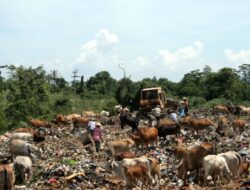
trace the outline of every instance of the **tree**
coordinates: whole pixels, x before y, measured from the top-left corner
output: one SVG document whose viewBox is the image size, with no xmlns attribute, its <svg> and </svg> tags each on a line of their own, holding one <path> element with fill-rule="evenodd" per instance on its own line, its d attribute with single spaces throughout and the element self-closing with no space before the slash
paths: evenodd
<svg viewBox="0 0 250 190">
<path fill-rule="evenodd" d="M 118 81 L 118 87 L 116 93 L 116 99 L 119 104 L 126 106 L 134 107 L 136 105 L 135 98 L 136 95 L 138 91 L 138 87 L 137 86 L 132 80 L 128 78 L 125 78 Z"/>
<path fill-rule="evenodd" d="M 203 84 L 204 73 L 199 71 L 200 70 L 194 70 L 189 73 L 185 74 L 183 78 L 177 85 L 177 94 L 181 96 L 198 96 L 203 97 L 204 93 Z"/>
<path fill-rule="evenodd" d="M 93 91 L 102 95 L 112 94 L 114 95 L 117 88 L 117 84 L 116 80 L 111 77 L 109 73 L 110 72 L 105 71 L 101 71 L 94 76 L 89 78 L 89 79 L 86 83 L 87 88 L 89 91 Z"/>
<path fill-rule="evenodd" d="M 10 77 L 7 82 L 8 84 L 8 90 L 7 95 L 8 105 L 5 111 L 10 127 L 18 127 L 21 120 L 25 122 L 31 117 L 46 117 L 49 112 L 48 104 L 49 100 L 48 91 L 48 85 L 46 81 L 46 77 L 45 72 L 41 66 L 34 69 L 30 67 L 28 68 L 11 66 L 9 67 L 10 73 Z"/>
<path fill-rule="evenodd" d="M 240 77 L 234 69 L 228 68 L 224 68 L 215 73 L 211 74 L 207 77 L 206 82 L 206 83 L 208 87 L 208 91 L 206 91 L 206 99 L 210 100 L 216 98 L 224 98 L 232 100 L 237 100 L 242 99 L 244 90 L 244 84 L 241 82 Z"/>
<path fill-rule="evenodd" d="M 239 67 L 239 74 L 240 74 L 243 81 L 249 85 L 250 83 L 250 64 L 244 64 L 240 66 Z"/>
</svg>

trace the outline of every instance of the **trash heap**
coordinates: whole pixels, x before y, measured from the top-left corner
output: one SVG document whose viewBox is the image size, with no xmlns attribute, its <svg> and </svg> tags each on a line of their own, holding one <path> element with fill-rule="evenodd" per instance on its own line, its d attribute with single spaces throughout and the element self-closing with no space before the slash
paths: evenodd
<svg viewBox="0 0 250 190">
<path fill-rule="evenodd" d="M 59 128 L 54 127 L 50 129 L 50 133 L 46 136 L 46 140 L 35 145 L 39 148 L 40 153 L 33 167 L 33 175 L 31 180 L 27 184 L 16 186 L 16 189 L 48 190 L 53 189 L 73 190 L 88 189 L 98 189 L 102 190 L 115 189 L 123 189 L 122 181 L 110 173 L 106 171 L 104 166 L 108 159 L 104 150 L 105 146 L 103 142 L 102 147 L 101 157 L 96 158 L 91 144 L 83 145 L 79 137 L 81 132 L 72 133 L 72 127 L 68 126 L 64 126 Z M 178 189 L 183 185 L 183 181 L 177 177 L 177 168 L 180 161 L 175 158 L 172 149 L 175 144 L 175 135 L 166 137 L 166 141 L 160 140 L 160 146 L 140 150 L 136 149 L 136 155 L 147 155 L 158 158 L 161 162 L 161 178 L 158 183 L 151 189 Z M 225 152 L 229 150 L 237 151 L 246 157 L 250 157 L 250 128 L 248 127 L 244 132 L 222 137 L 212 132 L 208 134 L 206 130 L 200 131 L 198 137 L 190 131 L 182 129 L 183 136 L 181 137 L 187 146 L 194 146 L 205 141 L 213 142 L 217 148 L 217 153 Z M 122 130 L 118 124 L 114 125 L 103 125 L 104 137 L 107 142 L 113 140 L 127 138 L 132 133 L 129 127 Z M 9 141 L 12 133 L 8 132 L 0 137 L 0 159 L 9 156 Z M 203 188 L 193 183 L 194 177 L 190 173 L 189 178 L 190 185 L 187 189 L 211 189 L 214 187 L 209 187 Z M 223 189 L 233 189 L 240 186 L 240 181 L 233 181 L 233 184 L 227 184 L 221 187 Z M 204 112 L 195 111 L 196 116 Z M 214 116 L 209 115 L 209 117 L 215 120 Z"/>
</svg>

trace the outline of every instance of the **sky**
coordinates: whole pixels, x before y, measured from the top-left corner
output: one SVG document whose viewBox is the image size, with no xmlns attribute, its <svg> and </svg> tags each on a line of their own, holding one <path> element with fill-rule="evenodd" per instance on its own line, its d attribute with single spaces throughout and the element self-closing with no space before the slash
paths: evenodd
<svg viewBox="0 0 250 190">
<path fill-rule="evenodd" d="M 124 70 L 127 76 L 136 81 L 149 77 L 163 77 L 175 82 L 180 81 L 186 73 L 198 69 L 203 69 L 205 65 L 209 65 L 213 71 L 226 67 L 236 68 L 245 63 L 250 63 L 250 0 L 244 0 L 166 0 L 34 0 L 0 0 L 0 65 L 11 64 L 18 66 L 35 67 L 42 65 L 48 73 L 55 69 L 68 81 L 72 80 L 72 72 L 75 70 L 86 79 L 101 71 L 108 71 L 115 79 L 122 79 Z"/>
</svg>

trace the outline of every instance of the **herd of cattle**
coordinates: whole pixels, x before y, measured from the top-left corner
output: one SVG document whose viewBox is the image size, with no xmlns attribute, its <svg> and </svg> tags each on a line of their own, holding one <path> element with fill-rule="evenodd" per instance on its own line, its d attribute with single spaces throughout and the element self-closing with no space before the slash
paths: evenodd
<svg viewBox="0 0 250 190">
<path fill-rule="evenodd" d="M 184 181 L 184 185 L 188 183 L 188 175 L 195 170 L 196 182 L 204 186 L 207 185 L 208 176 L 212 176 L 215 186 L 217 181 L 227 179 L 229 183 L 233 178 L 240 178 L 249 175 L 249 170 L 250 162 L 244 158 L 235 150 L 224 152 L 217 152 L 216 140 L 206 141 L 206 136 L 232 138 L 234 135 L 242 133 L 248 129 L 247 115 L 250 114 L 250 108 L 239 106 L 235 107 L 222 105 L 218 105 L 213 109 L 211 113 L 205 112 L 202 117 L 198 117 L 199 113 L 193 112 L 185 118 L 179 118 L 179 124 L 177 124 L 166 116 L 152 123 L 152 116 L 147 120 L 141 121 L 127 110 L 119 109 L 117 116 L 109 116 L 109 112 L 103 111 L 99 114 L 89 111 L 79 114 L 71 114 L 66 116 L 58 115 L 53 122 L 49 122 L 37 119 L 32 119 L 29 123 L 30 127 L 17 129 L 13 132 L 9 143 L 11 164 L 4 160 L 0 166 L 0 190 L 13 189 L 15 184 L 22 184 L 28 182 L 31 178 L 34 165 L 42 152 L 35 144 L 44 141 L 46 142 L 46 137 L 50 135 L 50 131 L 53 127 L 72 126 L 72 134 L 86 129 L 88 122 L 94 118 L 103 124 L 102 130 L 105 132 L 105 125 L 115 125 L 119 122 L 122 130 L 126 126 L 130 126 L 132 130 L 128 134 L 126 138 L 109 141 L 104 141 L 104 146 L 103 157 L 108 160 L 103 167 L 105 170 L 115 174 L 118 178 L 124 181 L 127 187 L 132 187 L 140 182 L 150 188 L 157 184 L 161 178 L 161 168 L 164 164 L 157 158 L 148 156 L 147 148 L 151 146 L 154 148 L 164 148 L 168 140 L 168 136 L 174 137 L 176 145 L 170 151 L 179 162 L 177 176 Z M 192 137 L 199 141 L 202 139 L 204 141 L 194 146 L 187 146 L 187 141 Z M 249 147 L 250 139 L 246 139 Z M 241 118 L 243 114 L 245 119 Z"/>
</svg>

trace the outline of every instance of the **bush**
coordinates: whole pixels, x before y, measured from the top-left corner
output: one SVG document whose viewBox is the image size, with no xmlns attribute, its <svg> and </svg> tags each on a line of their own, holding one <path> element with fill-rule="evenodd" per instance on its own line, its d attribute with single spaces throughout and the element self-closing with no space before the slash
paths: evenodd
<svg viewBox="0 0 250 190">
<path fill-rule="evenodd" d="M 189 103 L 190 101 L 190 105 L 191 109 L 193 106 L 194 108 L 201 107 L 204 103 L 205 105 L 206 101 L 205 98 L 201 97 L 199 97 L 193 96 L 192 98 L 191 96 Z"/>
</svg>

